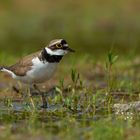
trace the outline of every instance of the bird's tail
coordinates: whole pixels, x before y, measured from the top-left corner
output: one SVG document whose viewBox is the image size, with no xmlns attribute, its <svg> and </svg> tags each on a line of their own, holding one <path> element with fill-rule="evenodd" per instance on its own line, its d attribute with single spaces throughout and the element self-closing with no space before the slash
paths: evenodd
<svg viewBox="0 0 140 140">
<path fill-rule="evenodd" d="M 4 68 L 0 66 L 0 71 Z"/>
<path fill-rule="evenodd" d="M 4 66 L 0 66 L 0 71 L 2 71 L 7 67 Z"/>
</svg>

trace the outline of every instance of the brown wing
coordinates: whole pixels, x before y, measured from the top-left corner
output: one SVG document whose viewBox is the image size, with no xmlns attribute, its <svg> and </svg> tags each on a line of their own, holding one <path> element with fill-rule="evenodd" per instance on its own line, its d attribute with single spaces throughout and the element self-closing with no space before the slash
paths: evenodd
<svg viewBox="0 0 140 140">
<path fill-rule="evenodd" d="M 30 70 L 31 70 L 31 66 L 33 65 L 32 60 L 33 58 L 38 57 L 40 58 L 41 56 L 41 51 L 39 51 L 37 52 L 22 58 L 20 61 L 13 65 L 8 68 L 10 70 L 14 73 L 19 76 L 25 76 L 27 71 Z"/>
</svg>

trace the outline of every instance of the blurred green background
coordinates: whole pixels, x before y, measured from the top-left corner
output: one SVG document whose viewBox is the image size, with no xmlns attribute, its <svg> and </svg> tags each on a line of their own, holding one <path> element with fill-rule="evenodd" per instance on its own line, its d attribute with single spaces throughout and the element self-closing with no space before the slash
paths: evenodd
<svg viewBox="0 0 140 140">
<path fill-rule="evenodd" d="M 77 1 L 70 0 L 64 1 L 66 0 L 53 0 L 55 1 L 49 0 L 1 0 L 0 3 L 0 53 L 8 52 L 10 56 L 14 54 L 20 55 L 34 51 L 35 51 L 45 46 L 51 40 L 55 38 L 62 38 L 66 39 L 71 47 L 76 49 L 78 53 L 88 53 L 92 55 L 98 54 L 102 54 L 109 50 L 113 46 L 118 51 L 123 54 L 127 52 L 133 54 L 138 53 L 140 46 L 140 0 L 85 0 L 75 0 Z"/>
</svg>

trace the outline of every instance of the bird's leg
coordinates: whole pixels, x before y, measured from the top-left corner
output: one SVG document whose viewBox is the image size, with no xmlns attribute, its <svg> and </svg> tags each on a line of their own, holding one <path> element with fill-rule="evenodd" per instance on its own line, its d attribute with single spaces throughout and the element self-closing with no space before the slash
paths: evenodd
<svg viewBox="0 0 140 140">
<path fill-rule="evenodd" d="M 36 84 L 33 85 L 36 90 L 41 94 L 41 97 L 43 105 L 40 107 L 44 108 L 47 108 L 48 106 L 46 98 L 44 92 L 41 92 L 39 88 L 38 88 Z"/>
<path fill-rule="evenodd" d="M 23 98 L 24 92 L 22 90 L 22 85 L 19 81 L 17 84 L 18 85 L 13 85 L 12 88 L 12 90 L 16 92 L 16 93 L 21 95 Z"/>
<path fill-rule="evenodd" d="M 43 108 L 47 108 L 48 106 L 45 95 L 43 94 L 45 93 L 41 93 L 41 96 L 43 104 L 41 107 Z"/>
<path fill-rule="evenodd" d="M 20 93 L 19 87 L 18 89 L 16 86 L 12 86 L 12 88 L 16 93 Z"/>
<path fill-rule="evenodd" d="M 30 85 L 27 90 L 29 90 L 27 92 L 30 99 L 30 101 L 32 105 L 32 106 L 35 110 L 35 106 L 31 93 L 31 85 Z"/>
</svg>

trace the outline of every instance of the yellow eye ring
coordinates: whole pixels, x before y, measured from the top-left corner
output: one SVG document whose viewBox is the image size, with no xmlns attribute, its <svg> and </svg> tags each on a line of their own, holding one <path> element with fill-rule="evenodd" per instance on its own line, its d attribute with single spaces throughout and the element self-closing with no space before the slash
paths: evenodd
<svg viewBox="0 0 140 140">
<path fill-rule="evenodd" d="M 63 47 L 62 44 L 56 44 L 57 49 L 58 48 L 62 48 Z"/>
</svg>

